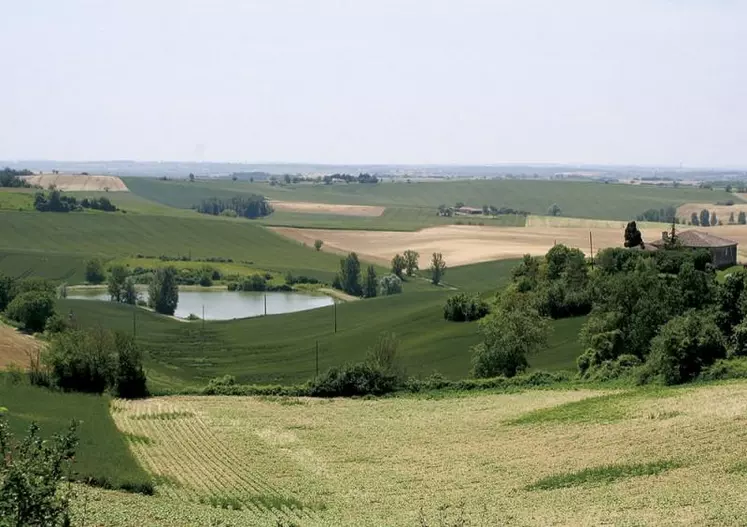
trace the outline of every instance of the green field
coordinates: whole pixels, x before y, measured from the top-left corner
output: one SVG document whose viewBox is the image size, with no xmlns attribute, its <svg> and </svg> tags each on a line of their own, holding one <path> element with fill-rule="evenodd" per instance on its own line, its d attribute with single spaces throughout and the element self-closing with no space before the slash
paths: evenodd
<svg viewBox="0 0 747 527">
<path fill-rule="evenodd" d="M 375 185 L 356 184 L 271 186 L 267 183 L 250 183 L 226 180 L 189 182 L 156 180 L 143 178 L 126 178 L 126 183 L 132 192 L 151 200 L 178 208 L 189 208 L 207 196 L 226 197 L 242 193 L 255 193 L 277 200 L 386 206 L 393 207 L 437 208 L 441 204 L 452 205 L 460 201 L 470 206 L 492 205 L 524 210 L 534 214 L 546 214 L 549 207 L 555 202 L 560 206 L 563 216 L 572 217 L 618 220 L 630 220 L 649 208 L 659 208 L 692 202 L 705 203 L 739 199 L 726 191 L 678 187 L 674 188 L 581 182 L 512 180 L 478 180 L 441 182 L 393 183 L 388 182 Z"/>
<path fill-rule="evenodd" d="M 638 388 L 614 393 L 576 388 L 433 398 L 410 397 L 320 400 L 300 398 L 234 397 L 168 397 L 115 403 L 114 420 L 121 431 L 144 439 L 131 447 L 137 458 L 157 478 L 154 498 L 82 488 L 75 509 L 78 521 L 86 510 L 86 525 L 176 527 L 188 525 L 255 526 L 441 526 L 618 525 L 622 526 L 743 525 L 747 507 L 743 498 L 747 475 L 747 457 L 743 448 L 745 381 L 680 388 Z"/>
<path fill-rule="evenodd" d="M 33 210 L 33 206 L 34 200 L 33 195 L 27 192 L 15 192 L 5 189 L 0 188 L 0 210 L 20 211 Z"/>
<path fill-rule="evenodd" d="M 133 316 L 138 343 L 148 352 L 148 378 L 155 391 L 202 387 L 212 377 L 232 374 L 242 383 L 273 384 L 292 384 L 306 381 L 316 374 L 315 349 L 318 341 L 320 371 L 349 362 L 362 361 L 368 348 L 382 332 L 393 331 L 401 341 L 400 359 L 408 375 L 425 376 L 437 371 L 451 378 L 461 378 L 468 375 L 470 366 L 470 347 L 479 341 L 476 323 L 456 323 L 443 320 L 443 304 L 451 292 L 430 290 L 337 305 L 337 333 L 334 333 L 334 307 L 329 307 L 289 314 L 230 321 L 207 321 L 190 323 L 180 322 L 136 308 L 111 303 L 68 299 L 57 302 L 61 313 L 73 312 L 77 324 L 84 326 L 101 326 L 133 332 Z M 530 357 L 530 365 L 547 370 L 575 369 L 575 359 L 581 351 L 575 337 L 584 318 L 554 321 L 555 333 L 547 350 Z"/>
<path fill-rule="evenodd" d="M 25 278 L 35 276 L 51 280 L 73 284 L 85 282 L 85 262 L 87 258 L 79 254 L 57 253 L 42 251 L 9 251 L 0 249 L 0 273 L 15 278 Z"/>
<path fill-rule="evenodd" d="M 40 213 L 0 212 L 0 223 L 3 227 L 3 235 L 0 239 L 0 253 L 27 254 L 29 267 L 40 266 L 39 258 L 52 258 L 55 253 L 101 256 L 105 258 L 133 256 L 140 254 L 148 256 L 189 256 L 193 258 L 226 257 L 253 267 L 284 272 L 290 270 L 297 274 L 315 276 L 325 281 L 331 281 L 339 266 L 339 257 L 325 252 L 319 252 L 284 238 L 260 226 L 244 220 L 222 221 L 198 217 L 190 218 L 112 213 Z"/>
<path fill-rule="evenodd" d="M 78 432 L 80 441 L 76 454 L 74 470 L 80 480 L 94 479 L 99 485 L 131 489 L 150 484 L 151 477 L 142 469 L 129 450 L 125 437 L 119 433 L 109 412 L 109 398 L 82 394 L 66 394 L 23 385 L 14 385 L 0 375 L 0 406 L 7 408 L 7 416 L 14 434 L 18 437 L 25 433 L 31 423 L 36 422 L 40 425 L 42 434 L 46 436 L 65 431 L 72 420 L 80 421 Z"/>
</svg>

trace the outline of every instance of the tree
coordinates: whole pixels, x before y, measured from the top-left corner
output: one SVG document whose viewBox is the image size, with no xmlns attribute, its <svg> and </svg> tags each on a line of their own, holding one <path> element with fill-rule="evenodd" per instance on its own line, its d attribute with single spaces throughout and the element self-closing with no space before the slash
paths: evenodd
<svg viewBox="0 0 747 527">
<path fill-rule="evenodd" d="M 699 220 L 700 227 L 701 226 L 706 227 L 711 225 L 710 220 L 710 215 L 707 209 L 702 209 L 700 213 Z"/>
<path fill-rule="evenodd" d="M 733 210 L 730 214 L 728 221 L 729 226 L 730 225 L 734 225 L 736 223 L 735 218 Z"/>
<path fill-rule="evenodd" d="M 363 292 L 364 296 L 368 298 L 372 298 L 377 296 L 378 283 L 376 274 L 375 269 L 373 265 L 369 265 L 367 269 L 367 273 L 365 283 L 363 288 Z"/>
<path fill-rule="evenodd" d="M 528 367 L 527 356 L 541 349 L 546 345 L 550 329 L 549 324 L 525 298 L 505 298 L 496 310 L 479 321 L 479 331 L 484 341 L 472 348 L 472 372 L 474 376 L 483 378 L 503 375 L 510 378 Z"/>
<path fill-rule="evenodd" d="M 177 272 L 176 268 L 172 266 L 157 268 L 149 287 L 149 294 L 148 305 L 158 313 L 169 315 L 173 315 L 177 307 L 179 298 L 177 280 Z"/>
<path fill-rule="evenodd" d="M 733 189 L 732 185 L 731 184 L 727 184 L 725 188 L 725 190 L 727 193 L 731 193 Z"/>
<path fill-rule="evenodd" d="M 691 215 L 691 224 L 694 226 L 698 226 L 700 225 L 700 221 L 697 213 L 695 212 L 694 211 Z"/>
<path fill-rule="evenodd" d="M 740 211 L 738 214 L 737 224 L 743 225 L 747 224 L 747 215 L 744 211 Z"/>
<path fill-rule="evenodd" d="M 62 484 L 72 478 L 72 469 L 77 441 L 77 422 L 72 422 L 65 433 L 52 436 L 51 440 L 41 437 L 39 426 L 35 423 L 31 423 L 26 437 L 19 441 L 14 440 L 9 424 L 6 418 L 0 412 L 0 525 L 11 527 L 29 526 L 38 527 L 61 527 L 71 525 L 69 510 L 70 498 L 69 487 Z"/>
<path fill-rule="evenodd" d="M 396 254 L 393 258 L 391 264 L 391 269 L 392 273 L 399 277 L 401 280 L 402 274 L 405 269 L 407 265 L 405 258 L 399 254 Z"/>
<path fill-rule="evenodd" d="M 434 285 L 440 284 L 442 278 L 446 270 L 446 266 L 445 262 L 441 253 L 433 253 L 431 263 L 430 269 L 431 276 L 431 280 Z"/>
<path fill-rule="evenodd" d="M 132 305 L 136 305 L 139 299 L 139 295 L 136 289 L 133 279 L 129 276 L 125 281 L 122 291 L 120 301 L 124 303 Z"/>
<path fill-rule="evenodd" d="M 419 269 L 418 261 L 419 257 L 419 253 L 415 251 L 411 250 L 407 250 L 404 252 L 405 270 L 407 276 L 414 276 L 415 271 Z"/>
<path fill-rule="evenodd" d="M 548 215 L 553 216 L 560 216 L 562 213 L 561 209 L 557 203 L 553 203 L 548 209 Z"/>
<path fill-rule="evenodd" d="M 16 293 L 16 289 L 15 285 L 14 280 L 7 276 L 0 274 L 0 312 L 4 311 L 9 303 L 12 301 Z"/>
<path fill-rule="evenodd" d="M 726 356 L 726 347 L 723 335 L 711 317 L 697 312 L 692 313 L 674 318 L 664 325 L 657 336 L 651 341 L 651 352 L 647 363 L 650 373 L 654 375 L 660 375 L 666 384 L 679 384 L 690 380 L 697 376 L 703 368 Z"/>
<path fill-rule="evenodd" d="M 129 275 L 127 268 L 122 265 L 116 265 L 111 268 L 108 284 L 108 290 L 111 301 L 118 302 L 122 302 L 123 300 L 124 290 L 126 281 Z"/>
<path fill-rule="evenodd" d="M 710 223 L 711 226 L 715 226 L 718 225 L 718 221 L 717 216 L 715 211 L 711 212 Z"/>
<path fill-rule="evenodd" d="M 402 293 L 402 283 L 401 279 L 394 274 L 390 274 L 382 277 L 379 281 L 379 291 L 381 296 L 385 296 Z"/>
<path fill-rule="evenodd" d="M 96 258 L 92 258 L 94 259 L 87 260 L 85 264 L 85 273 L 86 281 L 93 284 L 99 284 L 103 282 L 106 277 L 102 261 Z"/>
<path fill-rule="evenodd" d="M 195 180 L 195 175 L 192 173 L 190 173 L 188 177 L 188 178 L 190 182 L 194 182 Z"/>
<path fill-rule="evenodd" d="M 637 225 L 635 221 L 632 221 L 627 224 L 624 235 L 624 246 L 627 248 L 639 247 L 643 247 L 644 245 L 641 232 L 638 230 Z"/>
<path fill-rule="evenodd" d="M 53 295 L 49 293 L 37 291 L 31 291 L 18 294 L 8 305 L 5 312 L 7 317 L 22 324 L 27 331 L 36 332 L 40 332 L 44 330 L 47 321 L 54 313 L 54 307 L 55 301 Z"/>
<path fill-rule="evenodd" d="M 342 290 L 351 295 L 356 296 L 362 296 L 362 288 L 360 282 L 360 263 L 356 253 L 352 251 L 346 258 L 341 260 L 340 282 L 342 287 Z"/>
<path fill-rule="evenodd" d="M 52 385 L 66 391 L 74 391 L 90 393 L 102 393 L 112 385 L 116 374 L 117 362 L 115 339 L 112 333 L 101 328 L 91 330 L 75 330 L 58 333 L 52 341 L 47 353 L 44 357 L 44 362 L 49 368 Z"/>
<path fill-rule="evenodd" d="M 114 341 L 117 354 L 117 367 L 112 388 L 115 395 L 122 398 L 140 398 L 148 395 L 148 391 L 146 385 L 146 377 L 142 365 L 143 361 L 142 354 L 138 348 L 133 337 L 124 333 L 118 332 L 114 334 Z"/>
<path fill-rule="evenodd" d="M 314 243 L 314 248 L 315 246 L 316 251 L 320 251 L 324 243 L 323 240 L 319 239 L 316 239 Z"/>
<path fill-rule="evenodd" d="M 448 299 L 444 307 L 444 319 L 457 322 L 467 322 L 481 319 L 489 313 L 489 306 L 477 295 L 469 295 L 465 293 L 458 293 Z"/>
<path fill-rule="evenodd" d="M 483 205 L 482 208 L 483 215 L 487 216 L 490 212 L 490 207 L 487 205 Z"/>
<path fill-rule="evenodd" d="M 289 174 L 285 174 L 284 176 L 284 180 L 285 184 L 290 184 L 291 182 L 291 176 Z"/>
</svg>

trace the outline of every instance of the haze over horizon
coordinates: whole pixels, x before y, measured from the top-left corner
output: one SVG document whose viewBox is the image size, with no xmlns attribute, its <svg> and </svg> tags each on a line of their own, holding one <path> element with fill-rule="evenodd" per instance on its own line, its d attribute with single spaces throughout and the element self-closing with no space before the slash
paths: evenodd
<svg viewBox="0 0 747 527">
<path fill-rule="evenodd" d="M 0 35 L 0 68 L 7 80 L 0 87 L 5 125 L 0 132 L 0 159 L 50 159 L 72 161 L 117 159 L 279 163 L 369 164 L 576 164 L 747 167 L 747 101 L 745 97 L 747 49 L 740 38 L 747 18 L 747 1 L 589 0 L 530 0 L 522 2 L 480 0 L 278 1 L 83 1 L 28 0 L 4 6 Z"/>
</svg>

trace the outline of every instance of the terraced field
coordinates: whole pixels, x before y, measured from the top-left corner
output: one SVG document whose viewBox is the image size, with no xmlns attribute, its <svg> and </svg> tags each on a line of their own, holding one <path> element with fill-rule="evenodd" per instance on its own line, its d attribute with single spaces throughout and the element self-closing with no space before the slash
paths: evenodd
<svg viewBox="0 0 747 527">
<path fill-rule="evenodd" d="M 115 403 L 113 414 L 118 428 L 139 441 L 132 443 L 135 456 L 155 476 L 156 496 L 149 499 L 86 489 L 89 522 L 111 525 L 183 526 L 199 518 L 202 524 L 331 526 L 376 525 L 406 526 L 417 525 L 740 525 L 747 512 L 747 502 L 741 499 L 747 479 L 747 457 L 739 445 L 743 437 L 743 421 L 747 412 L 747 382 L 672 389 L 636 389 L 628 392 L 562 391 L 537 390 L 520 393 L 429 399 L 321 400 L 282 398 L 177 397 Z"/>
</svg>

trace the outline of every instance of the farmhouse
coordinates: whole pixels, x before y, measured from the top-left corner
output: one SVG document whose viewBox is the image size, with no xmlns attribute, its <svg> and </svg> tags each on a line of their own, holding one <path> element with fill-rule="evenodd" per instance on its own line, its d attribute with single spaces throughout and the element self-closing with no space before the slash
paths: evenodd
<svg viewBox="0 0 747 527">
<path fill-rule="evenodd" d="M 726 268 L 737 264 L 737 242 L 701 231 L 689 230 L 677 234 L 677 239 L 681 246 L 692 249 L 708 249 L 713 256 L 713 263 L 718 268 Z M 662 238 L 646 245 L 651 245 L 659 249 L 663 248 L 669 239 L 669 233 L 666 231 L 662 233 Z"/>
<path fill-rule="evenodd" d="M 464 206 L 457 208 L 456 211 L 458 214 L 471 215 L 483 214 L 483 209 L 479 208 L 475 208 L 466 206 Z"/>
</svg>

